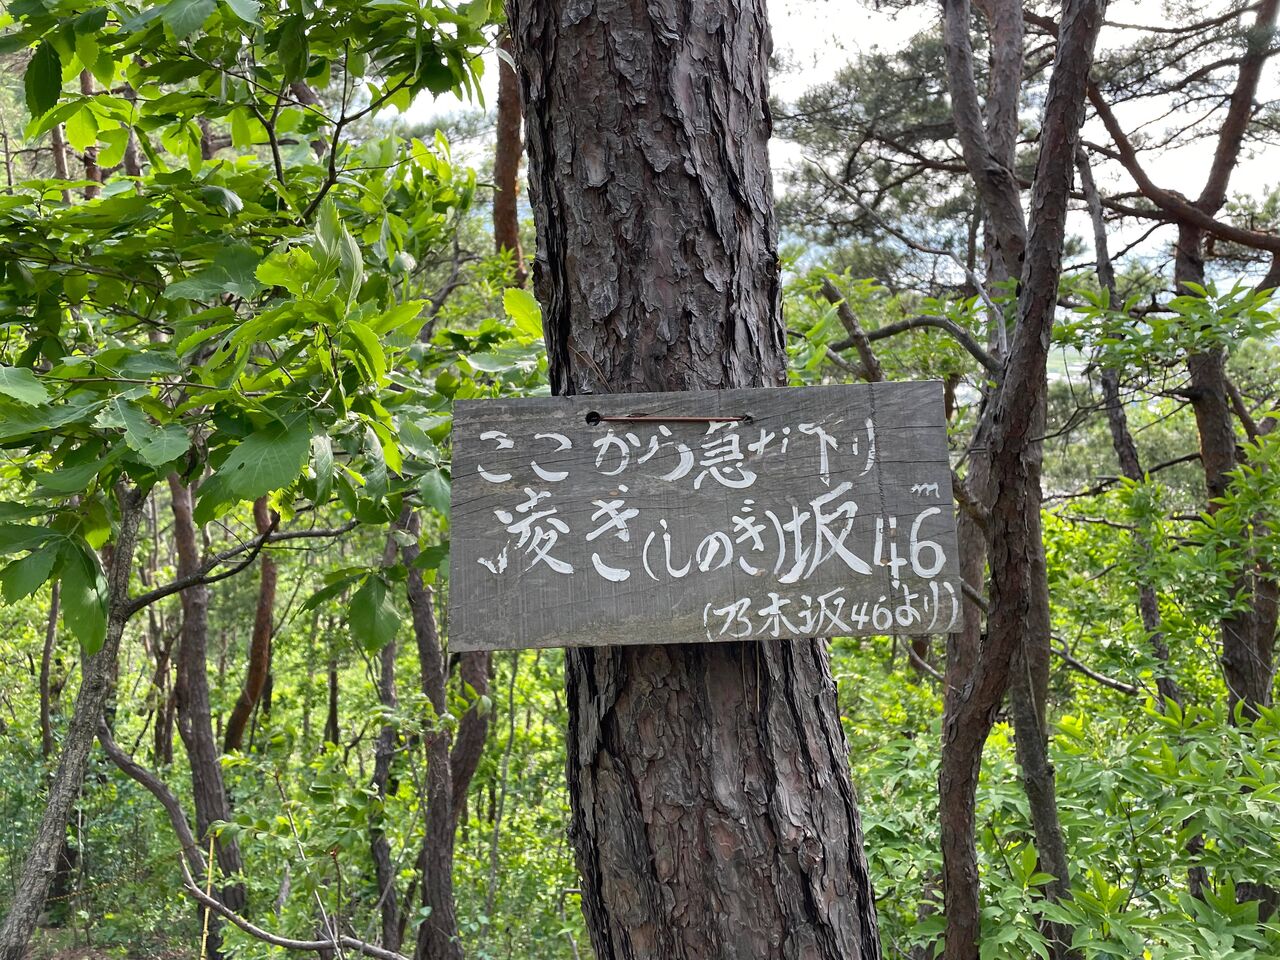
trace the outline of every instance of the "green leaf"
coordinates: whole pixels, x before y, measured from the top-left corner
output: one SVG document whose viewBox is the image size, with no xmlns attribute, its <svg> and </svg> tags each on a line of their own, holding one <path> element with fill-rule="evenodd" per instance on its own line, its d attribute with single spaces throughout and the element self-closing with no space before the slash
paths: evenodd
<svg viewBox="0 0 1280 960">
<path fill-rule="evenodd" d="M 39 44 L 27 67 L 24 77 L 25 95 L 27 106 L 33 118 L 43 115 L 57 103 L 62 87 L 62 65 L 58 52 L 49 41 L 45 40 Z"/>
<path fill-rule="evenodd" d="M 358 359 L 362 361 L 369 381 L 378 382 L 385 376 L 387 367 L 384 351 L 377 337 L 369 327 L 352 319 L 346 325 L 346 331 L 350 338 L 354 348 L 353 352 Z"/>
<path fill-rule="evenodd" d="M 184 429 L 175 425 L 160 426 L 152 423 L 138 406 L 120 398 L 115 398 L 109 402 L 105 412 L 117 416 L 125 429 L 125 441 L 128 447 L 136 452 L 149 466 L 160 466 L 173 460 L 185 453 L 191 444 Z"/>
<path fill-rule="evenodd" d="M 414 560 L 413 567 L 422 570 L 437 570 L 448 560 L 450 548 L 450 541 L 444 540 L 437 544 L 424 548 Z"/>
<path fill-rule="evenodd" d="M 28 406 L 34 406 L 45 403 L 50 399 L 46 389 L 37 379 L 31 370 L 23 367 L 14 367 L 0 366 L 0 393 L 10 397 Z"/>
<path fill-rule="evenodd" d="M 246 298 L 255 295 L 261 288 L 254 273 L 260 262 L 259 255 L 246 245 L 236 244 L 223 249 L 208 267 L 180 281 L 169 284 L 163 295 L 168 299 L 180 298 L 207 301 L 226 293 Z"/>
<path fill-rule="evenodd" d="M 226 188 L 215 185 L 207 185 L 201 188 L 200 193 L 203 200 L 213 206 L 219 208 L 229 215 L 233 215 L 241 211 L 245 205 L 238 194 Z"/>
<path fill-rule="evenodd" d="M 61 574 L 61 592 L 63 626 L 77 638 L 86 654 L 91 655 L 101 650 L 106 634 L 108 588 L 101 566 L 95 553 L 82 544 L 71 544 L 63 551 L 64 561 Z"/>
<path fill-rule="evenodd" d="M 163 20 L 170 28 L 177 39 L 183 39 L 201 28 L 216 8 L 216 0 L 170 0 L 161 15 Z"/>
<path fill-rule="evenodd" d="M 518 288 L 509 288 L 504 291 L 503 298 L 504 309 L 514 322 L 519 331 L 533 339 L 542 339 L 543 333 L 540 305 L 528 291 Z"/>
<path fill-rule="evenodd" d="M 198 523 L 209 522 L 220 506 L 243 500 L 251 500 L 288 486 L 301 474 L 310 453 L 311 437 L 305 417 L 298 417 L 287 428 L 276 425 L 254 433 L 239 443 L 228 457 L 201 489 L 195 514 Z"/>
<path fill-rule="evenodd" d="M 335 466 L 332 444 L 329 437 L 323 433 L 312 437 L 311 442 L 312 467 L 315 474 L 316 482 L 315 503 L 319 505 L 327 502 L 331 492 Z"/>
<path fill-rule="evenodd" d="M 282 25 L 277 52 L 286 82 L 295 82 L 304 78 L 309 64 L 309 47 L 305 30 L 305 21 L 303 17 L 295 15 L 287 18 Z"/>
<path fill-rule="evenodd" d="M 55 544 L 48 543 L 24 557 L 9 563 L 0 574 L 0 590 L 6 603 L 12 604 L 34 593 L 49 577 L 58 558 L 59 550 Z"/>
<path fill-rule="evenodd" d="M 98 126 L 97 119 L 92 110 L 86 106 L 69 117 L 65 124 L 66 141 L 77 151 L 81 152 L 97 143 L 98 137 Z"/>
<path fill-rule="evenodd" d="M 373 654 L 394 639 L 400 622 L 400 615 L 394 604 L 389 585 L 380 576 L 369 576 L 352 597 L 348 613 L 349 625 L 354 636 L 366 652 Z"/>
<path fill-rule="evenodd" d="M 241 20 L 251 24 L 258 24 L 261 7 L 259 0 L 226 0 L 227 5 Z"/>
<path fill-rule="evenodd" d="M 419 492 L 423 502 L 447 517 L 449 513 L 451 490 L 451 484 L 449 479 L 441 470 L 437 469 L 424 474 L 419 485 Z"/>
<path fill-rule="evenodd" d="M 0 556 L 35 549 L 57 535 L 53 531 L 42 527 L 21 523 L 0 523 Z"/>
</svg>

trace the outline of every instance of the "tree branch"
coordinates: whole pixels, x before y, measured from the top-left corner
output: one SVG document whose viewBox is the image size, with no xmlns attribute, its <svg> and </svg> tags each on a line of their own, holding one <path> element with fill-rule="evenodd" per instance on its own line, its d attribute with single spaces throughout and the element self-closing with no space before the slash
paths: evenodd
<svg viewBox="0 0 1280 960">
<path fill-rule="evenodd" d="M 866 334 L 868 340 L 872 342 L 888 338 L 913 329 L 922 328 L 935 328 L 947 333 L 968 352 L 990 373 L 997 378 L 1002 375 L 1003 367 L 996 358 L 989 353 L 966 331 L 958 324 L 948 318 L 931 315 L 921 315 L 902 320 L 871 331 Z"/>
<path fill-rule="evenodd" d="M 267 531 L 251 540 L 222 552 L 209 559 L 194 573 L 174 580 L 128 601 L 123 607 L 126 619 L 153 603 L 198 584 L 211 584 L 235 575 L 250 566 L 261 551 L 267 544 L 299 539 L 335 537 L 350 531 L 358 525 L 358 521 L 353 520 L 339 527 L 277 533 L 278 516 L 274 516 Z M 210 575 L 210 571 L 227 562 L 247 553 L 245 559 L 218 574 Z"/>
<path fill-rule="evenodd" d="M 829 278 L 823 278 L 821 289 L 824 296 L 836 309 L 838 317 L 848 333 L 848 344 L 857 350 L 861 363 L 861 377 L 869 382 L 879 382 L 885 379 L 883 370 L 871 347 L 869 338 L 841 292 Z M 844 341 L 832 347 L 840 348 Z"/>
</svg>

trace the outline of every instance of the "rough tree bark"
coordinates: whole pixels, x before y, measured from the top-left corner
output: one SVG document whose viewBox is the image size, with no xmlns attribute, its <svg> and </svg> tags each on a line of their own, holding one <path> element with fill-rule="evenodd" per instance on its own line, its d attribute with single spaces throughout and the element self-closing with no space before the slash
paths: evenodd
<svg viewBox="0 0 1280 960">
<path fill-rule="evenodd" d="M 509 0 L 508 11 L 521 75 L 537 246 L 534 287 L 543 306 L 553 392 L 560 395 L 783 385 L 786 377 L 768 142 L 767 72 L 770 42 L 763 0 L 659 0 L 640 6 L 620 0 Z M 825 645 L 814 641 L 579 649 L 565 657 L 570 715 L 567 750 L 573 836 L 591 941 L 600 960 L 723 957 L 879 958 L 880 947 L 858 816 Z"/>
<path fill-rule="evenodd" d="M 230 807 L 223 780 L 218 748 L 213 729 L 207 667 L 209 589 L 204 583 L 197 583 L 180 592 L 182 622 L 176 666 L 175 691 L 178 729 L 187 753 L 191 770 L 193 804 L 196 809 L 196 840 L 207 850 L 211 823 L 230 819 Z M 199 531 L 194 521 L 192 492 L 173 474 L 169 481 L 178 577 L 192 576 L 201 566 Z M 243 868 L 240 853 L 235 839 L 219 838 L 215 844 L 216 859 L 224 875 L 237 876 Z M 231 910 L 241 910 L 244 904 L 244 888 L 233 883 L 221 891 L 221 899 Z M 220 942 L 221 919 L 215 914 L 208 916 L 211 952 L 216 956 Z"/>
<path fill-rule="evenodd" d="M 51 780 L 44 812 L 9 904 L 9 911 L 0 927 L 0 960 L 23 960 L 54 875 L 58 851 L 64 842 L 69 813 L 79 794 L 99 721 L 112 689 L 111 681 L 126 620 L 130 575 L 144 494 L 122 486 L 118 493 L 120 520 L 111 563 L 107 571 L 108 595 L 107 626 L 104 644 L 98 652 L 83 659 L 82 680 L 54 776 Z"/>
<path fill-rule="evenodd" d="M 1027 235 L 1014 164 L 1018 129 L 1024 29 L 1018 0 L 1002 0 L 982 7 L 991 29 L 990 54 L 991 68 L 985 110 L 980 105 L 975 80 L 970 32 L 972 19 L 969 3 L 951 1 L 943 6 L 943 32 L 949 87 L 960 146 L 983 210 L 984 257 L 988 283 L 997 284 L 1020 276 Z M 983 660 L 983 611 L 971 596 L 966 596 L 963 628 L 946 638 L 943 732 L 939 776 L 940 837 L 943 854 L 943 892 L 946 927 L 945 942 L 949 960 L 966 956 L 979 937 L 980 893 L 975 826 L 976 793 L 986 729 L 979 718 L 986 705 L 971 698 L 975 682 L 982 677 L 999 703 L 1008 684 L 1008 664 L 998 667 Z M 961 577 L 979 590 L 986 580 L 985 508 L 989 502 L 991 397 L 987 396 L 969 448 L 965 490 L 976 508 L 958 511 L 957 526 Z M 1003 362 L 1006 349 L 1005 317 L 992 317 L 988 333 L 988 349 Z"/>
<path fill-rule="evenodd" d="M 1044 550 L 1040 527 L 1040 443 L 1045 415 L 1045 364 L 1056 302 L 1065 214 L 1088 74 L 1101 17 L 1102 0 L 1066 0 L 1042 126 L 1039 157 L 1032 192 L 1030 229 L 1023 219 L 1019 189 L 1010 164 L 1009 141 L 990 134 L 981 121 L 972 64 L 969 3 L 964 0 L 944 0 L 944 28 L 948 78 L 961 149 L 996 237 L 999 267 L 1018 279 L 1017 321 L 1002 378 L 985 405 L 973 443 L 966 495 L 979 505 L 980 515 L 961 513 L 962 575 L 972 583 L 980 582 L 984 551 L 992 571 L 987 635 L 975 637 L 972 624 L 949 640 L 939 789 L 947 923 L 945 955 L 949 960 L 974 960 L 978 955 L 980 908 L 975 840 L 975 798 L 982 748 L 1010 683 L 1017 750 L 1042 868 L 1057 878 L 1045 891 L 1054 899 L 1069 896 L 1068 862 L 1057 813 L 1053 772 L 1047 753 L 1046 709 L 1050 642 L 1050 624 Z M 993 43 L 999 43 L 1009 17 L 1022 18 L 1021 6 L 987 3 L 983 8 L 992 20 Z M 1008 52 L 993 69 L 993 93 L 1008 92 L 1015 52 Z M 1067 951 L 1067 932 L 1051 925 L 1047 932 L 1059 956 Z"/>
<path fill-rule="evenodd" d="M 1045 889 L 1058 900 L 1071 895 L 1064 839 L 1058 821 L 1053 772 L 1047 757 L 1045 724 L 1051 628 L 1046 559 L 1040 523 L 1042 442 L 1047 406 L 1047 358 L 1057 303 L 1066 216 L 1085 105 L 1086 88 L 1106 0 L 1065 0 L 1040 133 L 1040 150 L 1029 205 L 1032 213 L 1018 299 L 1018 317 L 1001 387 L 991 407 L 991 506 L 986 533 L 991 576 L 987 642 L 997 661 L 1010 653 L 1029 677 L 1025 687 L 1015 680 L 1013 704 L 1018 730 L 1017 745 L 1042 867 L 1056 877 Z M 1070 942 L 1065 930 L 1050 925 L 1057 953 L 1065 953 Z M 1032 718 L 1039 729 L 1027 736 Z"/>
<path fill-rule="evenodd" d="M 260 557 L 260 586 L 249 650 L 245 681 L 234 707 L 227 721 L 224 742 L 226 753 L 241 749 L 245 730 L 266 686 L 271 666 L 271 646 L 277 578 L 276 560 L 265 550 Z M 273 527 L 274 523 L 266 497 L 254 500 L 253 509 L 256 529 L 260 535 L 266 535 Z"/>
</svg>

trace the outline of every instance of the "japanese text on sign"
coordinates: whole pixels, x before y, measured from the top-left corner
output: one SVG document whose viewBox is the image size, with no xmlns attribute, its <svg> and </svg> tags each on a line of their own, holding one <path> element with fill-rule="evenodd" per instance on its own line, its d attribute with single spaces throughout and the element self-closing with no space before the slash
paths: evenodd
<svg viewBox="0 0 1280 960">
<path fill-rule="evenodd" d="M 456 649 L 609 643 L 714 641 L 878 633 L 941 633 L 956 629 L 960 613 L 948 460 L 937 384 L 878 385 L 459 403 L 455 417 L 451 645 Z"/>
</svg>

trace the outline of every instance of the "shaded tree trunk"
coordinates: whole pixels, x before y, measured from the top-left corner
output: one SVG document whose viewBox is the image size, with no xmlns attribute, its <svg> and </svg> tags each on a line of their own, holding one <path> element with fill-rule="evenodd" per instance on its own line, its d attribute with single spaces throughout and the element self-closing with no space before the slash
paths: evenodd
<svg viewBox="0 0 1280 960">
<path fill-rule="evenodd" d="M 207 667 L 209 589 L 202 582 L 180 592 L 182 619 L 176 668 L 175 694 L 179 735 L 185 747 L 190 765 L 197 841 L 207 850 L 211 823 L 230 819 L 230 807 L 221 770 L 219 751 L 213 729 Z M 174 474 L 169 479 L 178 577 L 188 576 L 198 570 L 201 565 L 199 535 L 192 513 L 192 492 Z M 225 875 L 232 876 L 241 873 L 242 863 L 238 846 L 234 839 L 219 838 L 215 844 L 216 861 Z M 221 891 L 221 899 L 233 911 L 244 907 L 244 888 L 238 884 L 230 884 Z M 211 955 L 219 954 L 222 921 L 215 913 L 208 916 Z M 201 907 L 201 922 L 203 927 L 205 910 Z"/>
<path fill-rule="evenodd" d="M 396 888 L 396 871 L 391 849 L 383 828 L 380 815 L 370 825 L 370 846 L 379 898 L 382 938 L 382 946 L 395 951 L 400 950 L 400 906 Z M 379 801 L 385 801 L 391 777 L 391 771 L 398 735 L 398 726 L 389 719 L 383 723 L 375 743 L 375 759 L 372 785 Z M 381 706 L 388 711 L 394 711 L 397 705 L 395 670 L 397 644 L 392 640 L 379 653 L 378 695 Z"/>
<path fill-rule="evenodd" d="M 523 89 L 532 201 L 538 238 L 534 285 L 543 307 L 552 389 L 557 395 L 784 385 L 786 378 L 767 140 L 770 132 L 766 85 L 770 44 L 763 0 L 662 0 L 640 7 L 618 0 L 584 6 L 565 0 L 510 0 L 508 7 Z M 791 642 L 578 649 L 567 651 L 568 765 L 573 837 L 593 946 L 598 958 L 750 957 L 879 958 L 875 912 L 834 688 L 822 640 Z"/>
<path fill-rule="evenodd" d="M 270 671 L 274 608 L 277 583 L 277 568 L 274 558 L 265 550 L 260 557 L 260 586 L 249 650 L 245 681 L 227 723 L 224 739 L 225 751 L 230 752 L 241 749 L 244 733 L 265 688 Z M 262 497 L 254 501 L 253 510 L 256 529 L 260 535 L 266 535 L 274 525 L 267 499 Z"/>
<path fill-rule="evenodd" d="M 422 881 L 421 902 L 430 911 L 417 930 L 415 960 L 462 960 L 463 955 L 458 933 L 453 891 L 454 829 L 453 801 L 454 789 L 451 766 L 447 687 L 447 661 L 439 638 L 431 589 L 423 582 L 421 571 L 412 566 L 418 552 L 416 544 L 402 548 L 402 558 L 408 571 L 407 592 L 420 668 L 421 688 L 435 713 L 424 734 L 427 764 L 425 833 L 421 858 Z M 412 515 L 407 529 L 417 537 L 418 517 Z"/>
<path fill-rule="evenodd" d="M 327 708 L 323 736 L 324 741 L 335 745 L 339 744 L 339 697 L 338 664 L 336 656 L 331 654 L 328 664 L 327 679 Z"/>
<path fill-rule="evenodd" d="M 68 818 L 83 783 L 98 724 L 111 692 L 119 646 L 125 625 L 130 576 L 144 494 L 122 488 L 119 495 L 120 519 L 112 562 L 107 570 L 108 600 L 106 636 L 100 651 L 84 658 L 82 680 L 55 773 L 51 781 L 44 811 L 9 904 L 9 910 L 0 929 L 0 960 L 23 960 L 55 872 L 58 853 L 65 841 Z"/>
<path fill-rule="evenodd" d="M 39 673 L 40 715 L 41 744 L 42 756 L 47 759 L 53 756 L 55 746 L 51 721 L 52 700 L 51 677 L 51 669 L 57 634 L 57 625 L 60 603 L 60 584 L 55 582 L 51 588 L 49 613 L 47 619 Z"/>
</svg>

